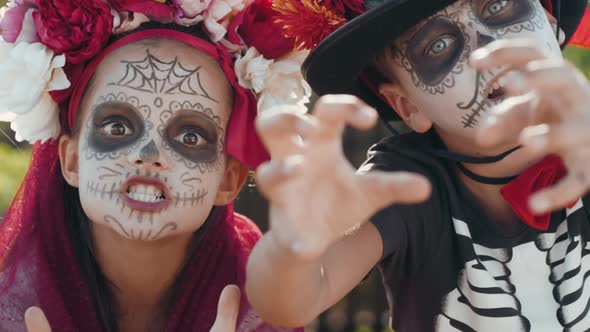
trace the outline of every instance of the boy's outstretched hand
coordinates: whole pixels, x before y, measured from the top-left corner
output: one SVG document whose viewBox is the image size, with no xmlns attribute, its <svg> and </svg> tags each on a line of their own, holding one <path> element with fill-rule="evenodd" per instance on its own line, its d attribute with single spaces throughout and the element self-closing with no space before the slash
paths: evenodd
<svg viewBox="0 0 590 332">
<path fill-rule="evenodd" d="M 363 130 L 371 127 L 377 122 L 377 113 L 356 98 L 346 95 L 329 95 L 322 98 L 317 102 L 313 115 L 297 115 L 286 110 L 270 111 L 259 116 L 257 122 L 258 131 L 273 159 L 259 168 L 257 172 L 257 184 L 262 193 L 271 201 L 271 233 L 281 246 L 302 257 L 315 258 L 322 254 L 330 244 L 381 209 L 393 203 L 417 203 L 427 198 L 430 192 L 430 185 L 424 177 L 408 173 L 382 173 L 374 172 L 367 175 L 358 175 L 345 157 L 342 148 L 342 137 L 346 124 Z"/>
<path fill-rule="evenodd" d="M 494 42 L 473 53 L 470 60 L 472 66 L 480 71 L 501 67 L 513 69 L 507 78 L 506 92 L 516 97 L 509 98 L 497 107 L 480 130 L 478 137 L 479 143 L 484 146 L 492 146 L 510 138 L 518 137 L 522 145 L 539 152 L 560 155 L 568 169 L 568 175 L 552 187 L 534 194 L 529 201 L 532 210 L 539 214 L 564 207 L 584 195 L 590 188 L 590 85 L 582 73 L 562 59 L 551 59 L 532 41 L 511 39 Z"/>
</svg>

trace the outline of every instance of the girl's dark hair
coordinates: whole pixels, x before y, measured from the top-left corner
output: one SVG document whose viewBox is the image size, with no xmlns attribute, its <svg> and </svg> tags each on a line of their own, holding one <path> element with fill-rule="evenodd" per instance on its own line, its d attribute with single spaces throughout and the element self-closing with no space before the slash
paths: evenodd
<svg viewBox="0 0 590 332">
<path fill-rule="evenodd" d="M 121 314 L 114 297 L 112 289 L 116 287 L 103 273 L 96 259 L 92 234 L 92 224 L 81 205 L 78 189 L 71 186 L 64 181 L 64 206 L 66 219 L 70 240 L 73 245 L 78 262 L 96 310 L 96 316 L 104 332 L 119 332 L 118 324 Z M 172 302 L 179 289 L 179 281 L 187 269 L 200 241 L 208 226 L 218 213 L 218 209 L 214 207 L 205 222 L 193 236 L 186 259 L 182 268 L 177 275 L 173 285 L 161 300 L 162 313 L 160 319 L 168 317 Z M 211 41 L 200 26 L 186 27 L 173 24 L 164 24 L 149 22 L 127 34 L 143 30 L 161 28 L 184 32 L 205 40 Z M 82 116 L 78 116 L 71 133 L 74 137 L 79 134 Z M 111 36 L 111 43 L 126 34 Z M 93 83 L 91 79 L 89 86 Z"/>
</svg>

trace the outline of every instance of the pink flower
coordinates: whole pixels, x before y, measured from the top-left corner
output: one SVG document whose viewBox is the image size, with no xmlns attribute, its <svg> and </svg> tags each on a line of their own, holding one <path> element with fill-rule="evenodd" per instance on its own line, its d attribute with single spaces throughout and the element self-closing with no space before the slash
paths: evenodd
<svg viewBox="0 0 590 332">
<path fill-rule="evenodd" d="M 107 43 L 112 32 L 113 20 L 109 6 L 101 0 L 72 0 L 66 1 L 44 0 L 36 0 L 39 11 L 33 13 L 33 18 L 37 27 L 39 37 L 42 43 L 46 45 L 58 54 L 64 53 L 67 60 L 75 64 L 83 62 L 91 58 L 103 49 Z"/>
<path fill-rule="evenodd" d="M 115 10 L 120 12 L 123 11 L 134 13 L 141 13 L 162 23 L 169 23 L 173 21 L 176 13 L 176 8 L 169 4 L 152 0 L 106 0 Z"/>
<path fill-rule="evenodd" d="M 219 42 L 226 36 L 228 28 L 230 24 L 230 20 L 252 2 L 251 0 L 213 0 L 211 4 L 203 14 L 204 20 L 204 28 L 213 42 Z"/>
<path fill-rule="evenodd" d="M 197 23 L 203 20 L 203 13 L 209 6 L 212 0 L 171 0 L 172 4 L 176 5 L 177 11 L 175 22 L 178 24 L 189 26 Z"/>
<path fill-rule="evenodd" d="M 31 43 L 38 41 L 36 30 L 32 18 L 32 14 L 36 9 L 34 0 L 16 0 L 9 3 L 8 9 L 1 18 L 0 23 L 0 34 L 6 42 L 13 43 L 20 41 L 25 41 Z"/>
<path fill-rule="evenodd" d="M 133 12 L 122 11 L 118 12 L 113 9 L 112 14 L 114 18 L 113 27 L 113 34 L 119 34 L 134 30 L 138 28 L 142 24 L 151 20 L 145 15 L 141 13 Z"/>
</svg>

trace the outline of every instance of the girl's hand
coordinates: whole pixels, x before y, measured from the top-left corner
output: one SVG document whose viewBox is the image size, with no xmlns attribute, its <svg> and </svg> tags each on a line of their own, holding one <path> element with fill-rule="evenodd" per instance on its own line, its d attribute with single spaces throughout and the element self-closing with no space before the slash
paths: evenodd
<svg viewBox="0 0 590 332">
<path fill-rule="evenodd" d="M 234 285 L 229 285 L 224 288 L 219 298 L 217 316 L 214 324 L 210 331 L 211 332 L 235 332 L 240 304 L 240 291 L 238 287 Z"/>
<path fill-rule="evenodd" d="M 27 328 L 27 332 L 50 332 L 52 331 L 48 321 L 43 312 L 40 308 L 36 307 L 30 307 L 25 313 L 25 323 Z"/>
<path fill-rule="evenodd" d="M 210 332 L 235 332 L 240 303 L 240 291 L 238 287 L 234 285 L 230 285 L 225 287 L 220 296 L 217 315 L 215 322 Z M 27 332 L 52 332 L 51 328 L 42 310 L 37 307 L 30 307 L 25 313 L 25 323 L 27 328 Z"/>
</svg>

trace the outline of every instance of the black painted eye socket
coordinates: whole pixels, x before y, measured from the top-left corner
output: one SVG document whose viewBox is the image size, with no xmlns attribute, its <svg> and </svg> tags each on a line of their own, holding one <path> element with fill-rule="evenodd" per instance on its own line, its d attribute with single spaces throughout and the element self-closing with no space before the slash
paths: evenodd
<svg viewBox="0 0 590 332">
<path fill-rule="evenodd" d="M 163 132 L 166 141 L 174 151 L 191 162 L 196 163 L 211 162 L 217 159 L 218 155 L 219 135 L 219 125 L 209 117 L 202 113 L 192 110 L 180 110 L 165 124 Z"/>
<path fill-rule="evenodd" d="M 89 146 L 97 152 L 112 152 L 126 147 L 133 144 L 142 137 L 145 130 L 144 120 L 141 114 L 131 105 L 126 102 L 105 102 L 95 107 L 92 116 L 92 126 L 88 135 Z"/>
<path fill-rule="evenodd" d="M 442 54 L 450 48 L 457 42 L 457 37 L 450 35 L 444 35 L 439 38 L 435 40 L 430 44 L 426 50 L 426 55 L 431 56 L 436 56 Z"/>
<path fill-rule="evenodd" d="M 485 15 L 494 16 L 499 14 L 503 11 L 508 7 L 510 3 L 506 0 L 495 0 L 485 6 L 485 10 L 483 14 L 481 15 Z"/>
<path fill-rule="evenodd" d="M 534 4 L 530 1 L 537 1 L 535 0 L 472 0 L 472 10 L 475 14 L 480 22 L 488 27 L 497 29 L 520 23 L 530 18 L 535 12 Z"/>
<path fill-rule="evenodd" d="M 208 143 L 203 136 L 199 134 L 197 129 L 192 128 L 188 128 L 183 130 L 180 134 L 175 137 L 174 139 L 188 147 L 196 147 L 201 146 Z"/>
<path fill-rule="evenodd" d="M 116 137 L 127 136 L 133 135 L 134 131 L 132 125 L 130 125 L 128 120 L 122 118 L 116 117 L 118 118 L 112 118 L 106 119 L 100 129 L 102 134 L 108 136 Z"/>
<path fill-rule="evenodd" d="M 465 37 L 462 31 L 456 23 L 446 16 L 438 16 L 433 18 L 414 34 L 407 44 L 407 57 L 421 82 L 429 86 L 435 86 L 441 83 L 446 76 L 452 71 L 460 59 L 465 47 Z"/>
</svg>

